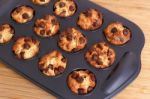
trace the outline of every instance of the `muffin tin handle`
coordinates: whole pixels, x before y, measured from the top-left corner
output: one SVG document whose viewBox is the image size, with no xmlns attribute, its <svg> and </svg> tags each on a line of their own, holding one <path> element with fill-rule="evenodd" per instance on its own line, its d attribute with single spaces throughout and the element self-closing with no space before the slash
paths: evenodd
<svg viewBox="0 0 150 99">
<path fill-rule="evenodd" d="M 111 73 L 106 80 L 107 80 L 106 83 L 104 81 L 103 90 L 104 91 L 106 95 L 108 95 L 112 93 L 118 89 L 120 87 L 127 81 L 128 81 L 128 80 L 136 71 L 138 67 L 139 66 L 134 65 L 136 57 L 134 53 L 130 52 L 127 52 L 122 58 L 116 67 Z"/>
</svg>

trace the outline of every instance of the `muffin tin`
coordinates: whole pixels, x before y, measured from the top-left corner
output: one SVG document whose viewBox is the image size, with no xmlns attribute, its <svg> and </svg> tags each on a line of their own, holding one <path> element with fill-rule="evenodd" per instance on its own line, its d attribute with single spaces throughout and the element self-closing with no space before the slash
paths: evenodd
<svg viewBox="0 0 150 99">
<path fill-rule="evenodd" d="M 20 73 L 28 79 L 52 94 L 61 99 L 99 99 L 110 98 L 122 90 L 137 77 L 140 71 L 141 67 L 141 61 L 140 57 L 141 55 L 141 51 L 144 45 L 144 37 L 143 33 L 139 27 L 135 24 L 120 16 L 114 13 L 109 11 L 106 9 L 87 0 L 75 0 L 78 8 L 75 14 L 71 17 L 65 18 L 57 17 L 60 22 L 61 27 L 60 31 L 62 31 L 68 27 L 75 27 L 79 29 L 88 39 L 88 43 L 86 47 L 82 50 L 75 53 L 67 53 L 59 48 L 57 44 L 58 34 L 52 37 L 48 38 L 40 38 L 33 32 L 33 28 L 35 20 L 47 14 L 51 14 L 54 15 L 53 10 L 53 5 L 58 0 L 51 0 L 50 4 L 46 6 L 41 6 L 35 5 L 29 0 L 0 0 L 0 24 L 7 23 L 13 26 L 15 30 L 15 36 L 12 41 L 4 45 L 0 45 L 0 59 L 10 67 Z M 115 62 L 111 67 L 104 69 L 96 69 L 89 65 L 86 61 L 84 55 L 89 48 L 94 44 L 100 41 L 104 41 L 108 43 L 116 52 L 116 58 Z M 77 69 L 87 69 L 94 73 L 96 77 L 97 82 L 96 86 L 94 90 L 88 94 L 84 95 L 77 95 L 71 92 L 67 85 L 67 77 L 72 71 Z M 64 73 L 58 76 L 54 77 L 49 77 L 42 75 L 38 68 L 38 61 L 40 57 L 53 50 L 57 50 L 61 52 L 68 60 L 67 68 Z M 37 39 L 41 42 L 40 47 L 40 52 L 36 57 L 29 60 L 20 60 L 15 57 L 11 50 L 15 40 L 18 36 L 31 36 Z M 130 41 L 126 44 L 122 46 L 116 46 L 109 43 L 104 36 L 103 31 L 107 25 L 115 21 L 121 22 L 126 26 L 132 31 L 132 37 Z M 87 31 L 81 30 L 76 23 L 79 13 L 89 8 L 94 8 L 102 12 L 104 20 L 102 27 L 94 31 Z M 23 24 L 19 24 L 13 21 L 10 16 L 12 10 L 16 7 L 22 5 L 26 5 L 30 6 L 35 10 L 35 14 L 34 18 L 30 22 Z"/>
</svg>

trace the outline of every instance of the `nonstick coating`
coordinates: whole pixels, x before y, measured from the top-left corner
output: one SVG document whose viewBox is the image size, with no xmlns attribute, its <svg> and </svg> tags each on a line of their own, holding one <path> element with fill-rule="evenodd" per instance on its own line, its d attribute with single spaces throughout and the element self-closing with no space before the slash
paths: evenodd
<svg viewBox="0 0 150 99">
<path fill-rule="evenodd" d="M 0 24 L 6 23 L 10 23 L 15 29 L 15 36 L 12 41 L 4 45 L 0 45 L 0 59 L 10 67 L 14 69 L 18 72 L 22 74 L 36 84 L 59 98 L 70 99 L 100 99 L 109 98 L 116 94 L 129 84 L 132 80 L 136 78 L 140 71 L 141 65 L 141 58 L 140 60 L 141 51 L 144 45 L 144 37 L 143 33 L 139 27 L 135 24 L 124 18 L 114 13 L 109 11 L 106 9 L 87 0 L 75 0 L 78 7 L 78 9 L 74 16 L 67 18 L 63 18 L 57 17 L 61 24 L 61 28 L 60 31 L 62 31 L 68 27 L 76 27 L 87 37 L 88 41 L 87 47 L 81 51 L 74 53 L 67 53 L 60 49 L 57 45 L 58 38 L 58 34 L 52 37 L 43 39 L 37 36 L 33 31 L 33 26 L 36 19 L 42 17 L 47 14 L 53 14 L 53 5 L 58 0 L 51 0 L 50 4 L 46 6 L 38 6 L 31 3 L 31 0 L 0 0 Z M 111 47 L 115 49 L 116 53 L 116 60 L 114 64 L 109 68 L 100 70 L 94 68 L 88 64 L 84 58 L 85 52 L 94 44 L 101 41 L 106 41 Z M 87 69 L 91 71 L 96 75 L 97 83 L 96 87 L 91 93 L 82 96 L 73 94 L 68 87 L 66 81 L 68 74 L 76 69 Z M 62 52 L 64 56 L 68 58 L 68 64 L 67 68 L 63 74 L 59 76 L 55 77 L 49 77 L 42 75 L 38 68 L 38 58 L 53 50 L 57 50 Z M 19 36 L 31 36 L 41 41 L 40 52 L 35 58 L 26 61 L 17 59 L 13 54 L 11 48 L 15 39 Z M 109 43 L 104 36 L 103 33 L 104 28 L 110 23 L 116 21 L 120 21 L 132 31 L 132 37 L 130 41 L 126 44 L 122 46 L 116 46 Z M 89 8 L 95 8 L 103 13 L 104 20 L 103 24 L 101 28 L 95 31 L 85 31 L 80 29 L 76 24 L 77 19 L 80 12 L 85 10 Z M 34 8 L 35 12 L 35 16 L 32 21 L 25 24 L 19 24 L 13 21 L 10 16 L 11 11 L 16 7 L 21 5 L 28 5 Z M 129 68 L 125 68 L 121 68 L 121 66 L 127 66 L 127 64 Z M 121 71 L 121 73 L 124 73 L 120 76 L 116 75 Z M 131 75 L 125 75 L 129 72 L 127 71 L 131 72 Z M 131 59 L 134 61 L 128 61 Z M 119 78 L 120 82 L 117 82 Z M 134 66 L 134 68 L 131 68 L 130 67 Z"/>
</svg>

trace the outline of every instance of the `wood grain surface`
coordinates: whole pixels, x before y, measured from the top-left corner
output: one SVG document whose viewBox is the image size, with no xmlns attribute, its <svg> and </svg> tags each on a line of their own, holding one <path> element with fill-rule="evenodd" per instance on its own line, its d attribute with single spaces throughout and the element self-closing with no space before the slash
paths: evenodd
<svg viewBox="0 0 150 99">
<path fill-rule="evenodd" d="M 137 79 L 124 90 L 116 96 L 115 95 L 114 99 L 150 99 L 150 18 L 150 0 L 90 0 L 116 13 L 127 18 L 127 19 L 131 20 L 140 26 L 144 32 L 146 39 L 146 41 L 144 49 L 142 53 L 142 70 L 140 74 Z M 19 75 L 13 71 L 5 65 L 1 63 L 0 64 L 0 99 L 56 99 L 56 98 L 38 87 L 33 84 L 29 81 Z"/>
</svg>

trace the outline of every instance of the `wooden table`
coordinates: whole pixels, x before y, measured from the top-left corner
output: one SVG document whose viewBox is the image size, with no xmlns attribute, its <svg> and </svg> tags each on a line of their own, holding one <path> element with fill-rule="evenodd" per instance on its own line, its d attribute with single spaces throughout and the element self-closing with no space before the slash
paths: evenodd
<svg viewBox="0 0 150 99">
<path fill-rule="evenodd" d="M 137 24 L 141 27 L 145 34 L 146 39 L 146 43 L 144 49 L 142 53 L 142 70 L 140 74 L 136 80 L 131 84 L 123 91 L 121 93 L 114 97 L 114 99 L 150 99 L 150 43 L 150 25 L 149 21 L 150 15 L 150 0 L 90 0 L 117 13 L 131 20 Z M 55 97 L 49 94 L 33 84 L 27 80 L 20 76 L 16 73 L 4 65 L 5 64 L 0 63 L 0 99 L 56 99 Z"/>
</svg>

